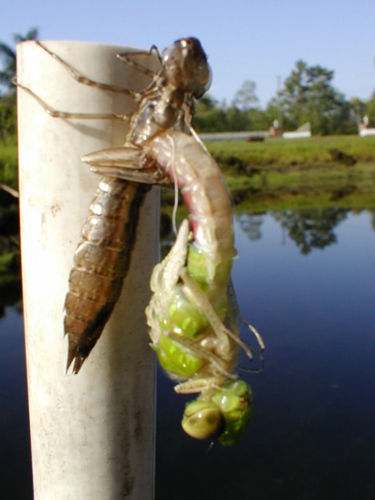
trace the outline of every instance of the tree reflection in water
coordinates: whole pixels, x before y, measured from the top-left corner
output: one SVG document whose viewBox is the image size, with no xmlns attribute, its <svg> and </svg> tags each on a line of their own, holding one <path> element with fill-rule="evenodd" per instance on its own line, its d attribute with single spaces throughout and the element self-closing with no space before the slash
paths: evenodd
<svg viewBox="0 0 375 500">
<path fill-rule="evenodd" d="M 21 303 L 21 288 L 20 265 L 19 242 L 18 204 L 13 197 L 3 190 L 0 189 L 0 318 L 4 316 L 5 311 L 5 307 Z"/>
<path fill-rule="evenodd" d="M 371 225 L 375 232 L 375 210 L 369 210 L 369 211 L 371 218 Z"/>
<path fill-rule="evenodd" d="M 301 253 L 305 255 L 311 252 L 312 249 L 317 248 L 321 249 L 334 243 L 336 243 L 337 239 L 334 230 L 339 223 L 346 219 L 349 212 L 349 209 L 328 207 L 324 209 L 301 210 L 301 211 L 270 212 L 274 219 L 280 222 L 281 226 L 287 230 L 290 238 L 294 240 Z"/>
<path fill-rule="evenodd" d="M 341 208 L 328 207 L 323 209 L 305 209 L 297 211 L 290 210 L 282 211 L 271 211 L 270 214 L 275 220 L 279 222 L 282 228 L 286 230 L 291 240 L 294 241 L 302 254 L 307 255 L 315 248 L 321 249 L 334 243 L 336 243 L 337 239 L 334 231 L 337 225 L 348 217 L 349 209 Z M 241 214 L 237 218 L 241 228 L 252 242 L 261 238 L 260 228 L 263 221 L 262 215 L 258 214 Z"/>
<path fill-rule="evenodd" d="M 243 213 L 236 216 L 236 220 L 237 220 L 242 230 L 248 237 L 251 241 L 255 241 L 260 240 L 262 236 L 260 228 L 263 223 L 263 217 L 264 213 L 251 214 L 247 213 Z"/>
</svg>

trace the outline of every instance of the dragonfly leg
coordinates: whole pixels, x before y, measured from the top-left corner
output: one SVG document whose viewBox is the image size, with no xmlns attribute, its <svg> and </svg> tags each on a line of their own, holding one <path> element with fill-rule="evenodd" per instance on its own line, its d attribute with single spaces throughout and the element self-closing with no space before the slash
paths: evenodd
<svg viewBox="0 0 375 500">
<path fill-rule="evenodd" d="M 117 54 L 117 58 L 131 67 L 143 73 L 148 76 L 153 77 L 155 76 L 155 72 L 151 70 L 145 66 L 137 62 L 132 59 L 133 57 L 142 56 L 151 56 L 155 54 L 159 62 L 160 66 L 162 65 L 161 57 L 158 49 L 154 44 L 149 51 L 144 51 L 126 52 Z"/>
<path fill-rule="evenodd" d="M 193 278 L 190 275 L 186 267 L 181 270 L 180 276 L 184 284 L 183 291 L 187 298 L 199 309 L 201 313 L 205 315 L 213 330 L 219 342 L 218 348 L 220 352 L 220 355 L 225 355 L 229 353 L 230 347 L 229 337 L 231 337 L 231 333 L 225 326 L 217 314 L 204 292 L 200 288 Z"/>
<path fill-rule="evenodd" d="M 228 287 L 228 297 L 230 301 L 231 305 L 231 309 L 235 318 L 242 322 L 253 334 L 262 352 L 266 348 L 262 337 L 256 328 L 245 319 L 240 313 L 237 297 L 235 291 L 232 280 L 230 280 Z"/>
<path fill-rule="evenodd" d="M 220 354 L 224 356 L 229 352 L 230 348 L 229 337 L 244 350 L 249 359 L 253 359 L 252 353 L 249 347 L 240 339 L 238 334 L 234 333 L 224 325 L 224 324 L 205 295 L 188 272 L 185 267 L 181 272 L 181 277 L 184 283 L 184 293 L 197 307 L 205 315 L 217 337 L 219 343 L 218 347 Z"/>
<path fill-rule="evenodd" d="M 218 356 L 209 350 L 203 347 L 197 342 L 170 332 L 166 335 L 171 337 L 174 341 L 189 350 L 193 354 L 199 357 L 207 360 L 211 366 L 212 371 L 221 374 L 221 375 L 231 379 L 237 379 L 237 376 L 227 370 L 227 363 Z"/>
<path fill-rule="evenodd" d="M 86 77 L 78 71 L 66 61 L 57 54 L 49 49 L 48 47 L 39 41 L 34 42 L 43 50 L 48 53 L 51 57 L 59 62 L 70 74 L 76 81 L 82 84 L 98 88 L 103 90 L 120 93 L 134 97 L 137 100 L 139 100 L 141 93 L 128 89 L 100 82 L 95 81 Z"/>
<path fill-rule="evenodd" d="M 181 394 L 190 394 L 209 391 L 210 390 L 222 390 L 223 378 L 221 377 L 207 377 L 205 378 L 199 378 L 193 379 L 177 384 L 174 388 L 175 392 Z"/>
<path fill-rule="evenodd" d="M 53 117 L 67 119 L 101 119 L 118 120 L 127 121 L 131 115 L 124 114 L 110 113 L 84 113 L 68 112 L 54 109 L 48 104 L 39 96 L 29 88 L 20 83 L 13 79 L 12 83 L 32 96 L 45 111 L 48 114 Z"/>
</svg>

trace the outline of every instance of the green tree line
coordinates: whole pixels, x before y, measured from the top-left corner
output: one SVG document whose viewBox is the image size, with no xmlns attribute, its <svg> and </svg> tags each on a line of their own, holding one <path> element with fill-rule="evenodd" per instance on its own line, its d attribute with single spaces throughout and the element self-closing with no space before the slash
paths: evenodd
<svg viewBox="0 0 375 500">
<path fill-rule="evenodd" d="M 3 42 L 0 42 L 0 123 L 0 140 L 5 143 L 12 142 L 16 139 L 16 101 L 15 88 L 12 81 L 16 74 L 16 53 L 15 48 Z M 38 30 L 32 27 L 25 35 L 15 34 L 13 37 L 14 45 L 20 42 L 28 40 L 33 40 L 38 38 Z"/>
<path fill-rule="evenodd" d="M 369 118 L 370 126 L 375 126 L 375 90 L 366 102 L 356 97 L 349 100 L 331 84 L 335 73 L 319 65 L 309 66 L 305 61 L 299 60 L 289 75 L 283 83 L 281 90 L 272 98 L 264 109 L 259 108 L 255 82 L 245 81 L 242 86 L 236 93 L 230 106 L 219 102 L 209 95 L 204 96 L 197 105 L 193 123 L 196 129 L 201 132 L 255 130 L 268 130 L 275 120 L 284 131 L 295 130 L 309 121 L 313 135 L 348 134 L 353 134 L 357 133 L 359 123 L 366 114 Z"/>
</svg>

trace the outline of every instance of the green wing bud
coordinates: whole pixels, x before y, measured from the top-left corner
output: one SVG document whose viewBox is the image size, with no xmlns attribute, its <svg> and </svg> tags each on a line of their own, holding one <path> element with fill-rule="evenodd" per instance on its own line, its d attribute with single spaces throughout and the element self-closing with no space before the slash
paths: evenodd
<svg viewBox="0 0 375 500">
<path fill-rule="evenodd" d="M 183 378 L 189 378 L 201 368 L 205 360 L 203 360 L 182 347 L 174 340 L 167 336 L 162 334 L 159 339 L 159 345 L 157 346 L 151 344 L 152 347 L 157 353 L 160 365 L 168 372 L 169 372 Z"/>
<path fill-rule="evenodd" d="M 178 334 L 181 334 L 190 338 L 195 336 L 195 335 L 208 327 L 208 322 L 204 314 L 201 313 L 196 306 L 189 301 L 182 292 L 181 286 L 176 286 L 173 298 L 168 307 L 168 313 L 170 319 L 176 327 L 178 327 L 179 331 L 172 327 L 168 328 Z"/>
<path fill-rule="evenodd" d="M 201 287 L 203 291 L 207 291 L 207 284 L 211 287 L 213 283 L 217 286 L 226 286 L 229 282 L 232 264 L 232 255 L 226 255 L 222 258 L 212 259 L 212 255 L 207 254 L 198 249 L 193 243 L 189 247 L 187 263 L 188 271 Z"/>
</svg>

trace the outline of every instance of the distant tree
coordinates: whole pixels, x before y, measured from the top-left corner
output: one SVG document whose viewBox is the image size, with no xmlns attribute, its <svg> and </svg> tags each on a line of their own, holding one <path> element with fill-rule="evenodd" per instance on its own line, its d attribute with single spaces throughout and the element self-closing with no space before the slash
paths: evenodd
<svg viewBox="0 0 375 500">
<path fill-rule="evenodd" d="M 248 129 L 255 131 L 268 130 L 274 119 L 276 115 L 272 115 L 272 118 L 268 115 L 267 111 L 256 108 L 250 109 L 247 113 L 250 128 Z"/>
<path fill-rule="evenodd" d="M 342 117 L 342 113 L 346 103 L 344 96 L 332 86 L 332 80 L 334 76 L 334 71 L 329 70 L 319 65 L 313 66 L 308 66 L 306 62 L 300 60 L 296 62 L 295 67 L 284 83 L 284 87 L 279 94 L 280 104 L 285 121 L 284 126 L 294 129 L 306 122 L 310 122 L 313 133 L 318 134 L 327 134 L 335 131 L 333 129 L 337 123 L 337 118 Z"/>
<path fill-rule="evenodd" d="M 6 143 L 10 142 L 16 138 L 17 120 L 16 106 L 15 97 L 15 93 L 4 96 L 0 100 L 0 141 Z"/>
<path fill-rule="evenodd" d="M 218 102 L 214 97 L 209 94 L 205 94 L 197 103 L 196 110 L 197 113 L 204 111 L 211 110 L 218 107 Z"/>
<path fill-rule="evenodd" d="M 200 132 L 212 132 L 225 130 L 226 119 L 226 115 L 224 110 L 218 107 L 217 100 L 208 94 L 207 94 L 198 101 L 192 123 L 194 128 L 195 128 Z"/>
<path fill-rule="evenodd" d="M 326 116 L 326 127 L 327 133 L 332 134 L 356 134 L 358 131 L 358 122 L 356 116 L 354 115 L 352 107 L 349 101 L 346 100 L 341 93 L 341 101 L 339 106 L 337 106 L 336 110 Z"/>
<path fill-rule="evenodd" d="M 224 97 L 224 99 L 222 99 L 219 105 L 220 109 L 223 109 L 221 110 L 226 111 L 228 108 L 229 107 L 227 103 L 227 101 Z"/>
<path fill-rule="evenodd" d="M 0 42 L 0 58 L 3 62 L 3 67 L 0 71 L 0 84 L 3 85 L 8 92 L 13 90 L 13 86 L 11 82 L 16 73 L 16 51 L 10 46 L 4 42 Z M 14 43 L 16 44 L 20 42 L 30 40 L 34 40 L 38 38 L 38 28 L 32 28 L 24 35 L 17 34 L 13 35 Z"/>
<path fill-rule="evenodd" d="M 279 126 L 283 126 L 286 119 L 285 118 L 279 104 L 279 100 L 278 96 L 271 98 L 264 111 L 264 117 L 266 124 L 266 128 L 269 128 L 274 122 L 276 119 L 279 123 Z"/>
<path fill-rule="evenodd" d="M 247 80 L 243 82 L 243 83 L 240 89 L 236 93 L 233 99 L 232 105 L 242 111 L 246 111 L 257 106 L 260 101 L 256 95 L 256 83 L 253 81 Z"/>
<path fill-rule="evenodd" d="M 348 103 L 353 120 L 357 122 L 357 123 L 363 119 L 364 115 L 366 115 L 366 103 L 360 99 L 356 97 L 354 97 L 350 99 Z"/>
<path fill-rule="evenodd" d="M 247 112 L 241 110 L 235 106 L 231 106 L 226 113 L 226 130 L 231 131 L 242 131 L 251 129 L 249 119 Z"/>
<path fill-rule="evenodd" d="M 369 125 L 374 127 L 375 125 L 375 91 L 374 91 L 367 102 L 365 104 L 365 114 L 368 116 L 369 120 Z"/>
</svg>

